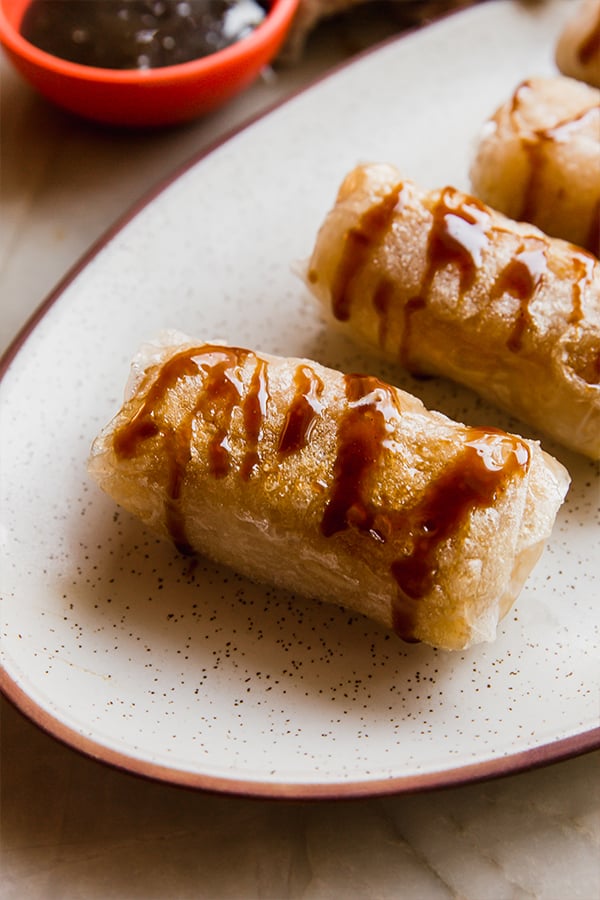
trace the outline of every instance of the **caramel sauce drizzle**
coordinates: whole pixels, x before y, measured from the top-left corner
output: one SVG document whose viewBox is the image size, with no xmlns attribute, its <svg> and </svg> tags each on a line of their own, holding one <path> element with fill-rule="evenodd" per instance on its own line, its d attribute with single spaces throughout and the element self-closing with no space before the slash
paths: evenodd
<svg viewBox="0 0 600 900">
<path fill-rule="evenodd" d="M 321 531 L 326 538 L 351 527 L 370 533 L 379 539 L 385 540 L 375 516 L 376 511 L 369 498 L 368 481 L 380 459 L 387 434 L 387 423 L 390 410 L 397 409 L 390 387 L 373 376 L 360 375 L 345 375 L 345 388 L 348 407 L 338 428 L 338 447 L 333 473 L 333 481 L 330 498 L 326 506 L 321 524 Z"/>
<path fill-rule="evenodd" d="M 278 451 L 282 456 L 297 452 L 305 446 L 310 439 L 313 428 L 323 408 L 320 398 L 322 394 L 324 386 L 322 381 L 308 365 L 300 365 L 295 372 L 295 395 L 286 415 L 282 431 L 279 438 Z"/>
<path fill-rule="evenodd" d="M 257 364 L 253 373 L 248 393 L 244 399 L 242 406 L 247 445 L 246 453 L 241 468 L 241 477 L 247 481 L 260 463 L 258 448 L 262 433 L 262 426 L 267 409 L 268 392 L 266 372 L 267 364 L 265 360 L 257 358 Z"/>
<path fill-rule="evenodd" d="M 516 218 L 525 221 L 535 221 L 542 192 L 544 173 L 548 157 L 548 150 L 551 145 L 566 140 L 570 130 L 578 127 L 588 119 L 592 119 L 600 114 L 600 109 L 595 105 L 552 126 L 535 130 L 523 137 L 521 142 L 529 163 L 528 178 L 523 191 L 523 198 L 520 210 Z M 523 81 L 514 92 L 509 115 L 513 118 L 518 112 L 523 93 L 530 89 L 530 81 Z M 594 227 L 586 245 L 586 249 L 595 250 L 598 242 L 594 243 Z M 518 123 L 515 123 L 515 132 L 518 132 Z"/>
<path fill-rule="evenodd" d="M 233 410 L 237 406 L 241 406 L 242 396 L 242 386 L 235 376 L 235 367 L 243 361 L 237 351 L 226 351 L 225 353 L 211 354 L 206 362 L 201 362 L 199 367 L 206 375 L 202 391 L 199 395 L 195 406 L 188 417 L 190 424 L 199 414 L 214 425 L 214 433 L 208 444 L 208 459 L 210 472 L 217 478 L 224 478 L 230 472 L 230 450 L 228 441 Z"/>
<path fill-rule="evenodd" d="M 472 286 L 481 262 L 482 252 L 489 244 L 489 235 L 487 229 L 490 218 L 488 209 L 475 198 L 464 195 L 454 188 L 446 187 L 442 191 L 432 213 L 433 218 L 429 234 L 427 250 L 427 265 L 420 291 L 420 296 L 427 296 L 436 273 L 441 269 L 449 265 L 457 265 L 460 275 L 460 294 L 466 293 Z"/>
<path fill-rule="evenodd" d="M 185 353 L 175 355 L 162 367 L 159 378 L 151 385 L 142 404 L 130 421 L 121 426 L 115 433 L 113 440 L 113 449 L 118 458 L 129 459 L 135 456 L 141 443 L 158 435 L 162 438 L 165 458 L 168 464 L 166 492 L 167 498 L 165 508 L 167 527 L 174 542 L 181 552 L 191 552 L 186 536 L 178 505 L 184 473 L 190 457 L 191 427 L 191 416 L 183 421 L 179 429 L 163 428 L 156 417 L 155 408 L 166 392 L 173 388 L 180 379 L 198 374 L 197 363 Z"/>
<path fill-rule="evenodd" d="M 248 481 L 261 463 L 259 449 L 269 398 L 266 361 L 243 349 L 206 345 L 185 349 L 165 362 L 156 373 L 152 369 L 147 377 L 153 379 L 141 404 L 132 418 L 117 430 L 113 438 L 113 449 L 118 458 L 129 459 L 134 457 L 144 442 L 159 436 L 168 468 L 165 509 L 168 528 L 174 542 L 182 552 L 190 552 L 179 504 L 197 420 L 202 418 L 212 433 L 207 446 L 208 471 L 217 480 L 226 477 L 231 470 L 230 433 L 234 408 L 241 409 L 246 441 L 245 452 L 238 471 L 242 480 Z M 323 382 L 308 365 L 302 364 L 295 371 L 295 394 L 284 421 L 278 441 L 278 452 L 281 456 L 300 451 L 309 441 L 315 424 L 322 411 L 321 397 L 324 387 Z M 176 391 L 180 382 L 199 376 L 202 380 L 189 407 L 177 422 L 167 422 L 160 415 L 160 406 L 170 392 Z M 239 368 L 252 356 L 256 363 L 246 392 Z"/>
<path fill-rule="evenodd" d="M 379 345 L 385 347 L 390 317 L 397 306 L 402 303 L 403 328 L 399 355 L 404 367 L 418 375 L 418 366 L 409 359 L 414 315 L 427 307 L 433 282 L 437 272 L 450 265 L 457 267 L 459 275 L 459 302 L 472 287 L 481 268 L 483 252 L 490 242 L 493 234 L 503 230 L 489 225 L 490 212 L 483 203 L 450 187 L 445 187 L 434 206 L 427 242 L 425 270 L 417 294 L 403 300 L 402 285 L 395 284 L 389 275 L 380 275 L 375 282 L 372 298 L 373 307 L 377 315 Z M 512 330 L 507 340 L 507 348 L 516 353 L 522 349 L 525 334 L 532 324 L 530 305 L 549 272 L 548 258 L 549 242 L 532 235 L 524 240 L 514 256 L 498 275 L 488 297 L 490 302 L 507 293 L 520 300 Z M 375 248 L 384 239 L 398 204 L 393 199 L 402 186 L 396 186 L 382 212 L 383 201 L 361 217 L 359 224 L 346 232 L 344 252 L 332 280 L 331 296 L 332 310 L 337 318 L 345 322 L 351 315 L 351 287 L 362 270 L 372 259 Z M 573 247 L 573 308 L 568 320 L 570 325 L 582 319 L 582 298 L 586 285 L 591 282 L 595 258 L 586 251 Z M 571 124 L 565 122 L 548 131 L 557 132 Z M 515 93 L 512 105 L 517 106 L 517 94 L 527 86 L 526 82 Z"/>
<path fill-rule="evenodd" d="M 584 317 L 583 302 L 586 287 L 592 283 L 594 272 L 597 262 L 593 255 L 579 249 L 572 257 L 574 270 L 573 285 L 573 305 L 571 313 L 567 320 L 569 325 L 577 326 Z M 600 381 L 600 345 L 597 339 L 586 341 L 579 338 L 570 359 L 573 371 L 583 380 L 590 385 L 598 385 Z"/>
<path fill-rule="evenodd" d="M 414 641 L 419 601 L 432 589 L 437 573 L 436 555 L 440 544 L 455 534 L 473 510 L 490 506 L 514 475 L 523 475 L 529 466 L 530 454 L 528 446 L 517 437 L 489 429 L 467 428 L 462 451 L 427 489 L 416 504 L 406 511 L 376 506 L 369 485 L 382 463 L 390 418 L 401 413 L 388 386 L 371 376 L 347 375 L 345 379 L 348 407 L 338 428 L 338 446 L 330 497 L 321 522 L 321 531 L 326 538 L 351 528 L 366 533 L 374 540 L 384 543 L 396 536 L 411 548 L 405 555 L 393 561 L 390 569 L 399 589 L 393 611 L 393 628 L 403 640 Z"/>
<path fill-rule="evenodd" d="M 342 254 L 332 281 L 331 291 L 333 315 L 340 321 L 347 321 L 350 317 L 352 290 L 356 278 L 372 257 L 377 247 L 385 237 L 392 223 L 395 211 L 401 199 L 401 193 L 403 185 L 399 183 L 377 203 L 364 212 L 356 225 L 350 228 L 345 234 Z"/>
<path fill-rule="evenodd" d="M 432 220 L 428 238 L 426 257 L 426 267 L 418 294 L 408 299 L 403 308 L 404 322 L 400 355 L 406 368 L 414 369 L 410 362 L 410 348 L 414 314 L 426 307 L 434 279 L 438 271 L 450 265 L 457 266 L 459 274 L 459 299 L 472 287 L 481 263 L 482 253 L 489 243 L 489 233 L 487 229 L 490 217 L 487 208 L 475 198 L 464 195 L 454 188 L 447 187 L 442 190 L 432 212 Z"/>
<path fill-rule="evenodd" d="M 517 218 L 526 221 L 534 221 L 537 214 L 539 200 L 542 195 L 543 177 L 543 171 L 546 165 L 548 151 L 550 146 L 568 138 L 569 129 L 575 128 L 587 119 L 598 116 L 599 112 L 598 107 L 592 107 L 547 129 L 538 129 L 522 139 L 522 145 L 528 157 L 529 163 L 529 171 L 528 180 L 523 193 L 523 202 Z M 594 249 L 589 244 L 587 249 Z"/>
<path fill-rule="evenodd" d="M 473 197 L 466 197 L 453 187 L 446 187 L 441 193 L 432 213 L 432 222 L 428 239 L 426 268 L 418 295 L 409 299 L 403 305 L 404 321 L 401 355 L 405 366 L 409 369 L 408 353 L 413 314 L 426 306 L 432 283 L 437 272 L 446 266 L 455 265 L 459 271 L 461 295 L 470 289 L 475 279 L 483 250 L 490 241 L 486 228 L 490 217 L 486 207 Z M 402 185 L 398 184 L 380 203 L 363 213 L 357 225 L 346 232 L 342 256 L 332 280 L 331 299 L 333 315 L 341 322 L 350 319 L 352 287 L 362 270 L 371 260 L 378 245 L 382 242 L 390 228 L 398 205 Z M 384 344 L 388 325 L 389 313 L 397 293 L 391 278 L 382 275 L 375 287 L 372 300 L 379 322 L 379 343 Z"/>
<path fill-rule="evenodd" d="M 545 242 L 532 239 L 534 243 L 533 247 L 522 244 L 507 266 L 501 271 L 491 291 L 491 299 L 493 300 L 507 293 L 519 300 L 519 307 L 512 331 L 507 341 L 507 346 L 513 353 L 521 350 L 525 331 L 532 323 L 530 305 L 548 269 L 546 254 L 547 246 Z"/>
<path fill-rule="evenodd" d="M 228 441 L 234 407 L 241 407 L 248 443 L 248 449 L 241 468 L 242 478 L 249 478 L 258 461 L 257 447 L 268 398 L 265 361 L 256 358 L 256 366 L 248 392 L 243 395 L 243 385 L 237 370 L 253 354 L 247 350 L 210 345 L 186 349 L 176 354 L 162 365 L 134 416 L 116 431 L 113 440 L 113 449 L 118 458 L 129 459 L 135 456 L 141 444 L 151 438 L 159 436 L 163 445 L 163 452 L 168 464 L 168 476 L 166 490 L 166 516 L 168 528 L 175 544 L 183 552 L 190 551 L 179 506 L 181 491 L 191 453 L 194 425 L 199 416 L 212 425 L 213 431 L 207 450 L 209 471 L 216 478 L 224 478 L 230 471 L 230 451 Z M 176 390 L 180 381 L 201 375 L 204 380 L 194 402 L 177 423 L 166 422 L 159 416 L 159 407 L 169 392 Z"/>
<path fill-rule="evenodd" d="M 399 592 L 394 612 L 394 626 L 397 633 L 406 640 L 414 640 L 414 625 L 418 603 L 432 588 L 437 574 L 436 553 L 442 543 L 456 533 L 460 526 L 475 509 L 489 507 L 514 475 L 523 475 L 529 466 L 530 452 L 526 444 L 514 436 L 488 429 L 472 428 L 467 430 L 462 452 L 447 467 L 438 479 L 430 485 L 415 508 L 408 513 L 408 530 L 413 539 L 412 553 L 392 563 L 392 573 L 399 587 Z"/>
<path fill-rule="evenodd" d="M 377 314 L 378 326 L 378 342 L 381 347 L 385 346 L 389 320 L 390 311 L 393 306 L 394 300 L 397 294 L 396 286 L 391 278 L 382 277 L 376 287 L 373 296 L 373 306 Z"/>
<path fill-rule="evenodd" d="M 382 463 L 392 422 L 401 416 L 396 394 L 390 386 L 370 375 L 345 375 L 344 380 L 347 405 L 338 427 L 337 449 L 329 498 L 323 513 L 319 531 L 327 538 L 352 528 L 383 544 L 398 535 L 410 550 L 391 564 L 391 572 L 399 588 L 393 611 L 394 627 L 402 639 L 412 642 L 419 601 L 430 591 L 436 576 L 436 550 L 442 542 L 452 536 L 472 510 L 491 504 L 514 474 L 523 474 L 529 463 L 529 447 L 519 439 L 500 431 L 467 428 L 463 449 L 410 510 L 388 508 L 373 499 L 372 481 Z M 160 367 L 135 414 L 114 433 L 113 446 L 117 458 L 132 459 L 145 441 L 159 436 L 168 467 L 165 508 L 167 524 L 176 546 L 183 552 L 191 552 L 179 503 L 198 416 L 214 431 L 207 447 L 209 471 L 213 478 L 224 478 L 231 470 L 229 439 L 233 409 L 241 408 L 247 445 L 239 476 L 247 481 L 260 463 L 259 446 L 269 398 L 266 362 L 247 350 L 207 345 L 180 351 Z M 278 453 L 282 455 L 300 451 L 310 440 L 314 425 L 322 410 L 323 382 L 309 366 L 301 363 L 294 374 L 295 393 L 279 434 Z M 183 380 L 200 376 L 201 383 L 189 408 L 177 422 L 167 422 L 160 414 L 160 407 L 169 392 L 176 391 Z M 238 369 L 252 356 L 256 363 L 246 392 Z"/>
<path fill-rule="evenodd" d="M 573 265 L 574 269 L 573 288 L 573 306 L 572 311 L 568 319 L 569 324 L 577 325 L 583 317 L 583 311 L 582 302 L 586 286 L 592 283 L 594 269 L 597 262 L 593 256 L 582 251 L 573 254 Z"/>
</svg>

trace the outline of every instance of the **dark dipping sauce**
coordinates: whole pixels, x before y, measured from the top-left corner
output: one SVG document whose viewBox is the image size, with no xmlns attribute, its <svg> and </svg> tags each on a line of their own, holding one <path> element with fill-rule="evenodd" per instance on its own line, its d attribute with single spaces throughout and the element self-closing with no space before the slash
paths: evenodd
<svg viewBox="0 0 600 900">
<path fill-rule="evenodd" d="M 32 0 L 23 17 L 20 30 L 24 38 L 43 51 L 68 61 L 88 66 L 120 70 L 158 68 L 192 61 L 226 48 L 250 34 L 266 17 L 269 4 L 250 0 Z"/>
<path fill-rule="evenodd" d="M 529 447 L 519 438 L 493 429 L 465 428 L 462 446 L 411 507 L 398 508 L 374 499 L 373 486 L 385 461 L 389 424 L 403 415 L 393 388 L 371 375 L 349 374 L 344 376 L 346 406 L 337 424 L 336 447 L 328 499 L 318 528 L 325 539 L 350 530 L 362 533 L 379 545 L 393 542 L 406 548 L 391 562 L 390 571 L 398 589 L 393 608 L 394 631 L 406 641 L 414 641 L 418 605 L 436 581 L 439 546 L 458 531 L 474 510 L 490 506 L 505 489 L 510 480 L 525 473 L 530 461 Z M 174 542 L 182 552 L 190 552 L 179 502 L 190 459 L 196 426 L 208 428 L 207 465 L 209 477 L 224 479 L 234 468 L 230 444 L 233 411 L 242 410 L 244 441 L 238 472 L 242 482 L 247 482 L 261 469 L 261 438 L 270 400 L 267 362 L 246 349 L 206 345 L 182 350 L 149 375 L 151 382 L 136 414 L 116 431 L 112 443 L 118 459 L 132 459 L 148 439 L 159 438 L 167 465 L 166 494 L 166 522 Z M 299 452 L 311 442 L 315 423 L 322 413 L 323 382 L 312 368 L 302 362 L 294 372 L 293 397 L 275 438 L 277 456 L 281 459 Z M 163 418 L 160 406 L 190 378 L 197 382 L 176 422 Z M 250 363 L 250 367 L 243 376 L 240 367 Z"/>
</svg>

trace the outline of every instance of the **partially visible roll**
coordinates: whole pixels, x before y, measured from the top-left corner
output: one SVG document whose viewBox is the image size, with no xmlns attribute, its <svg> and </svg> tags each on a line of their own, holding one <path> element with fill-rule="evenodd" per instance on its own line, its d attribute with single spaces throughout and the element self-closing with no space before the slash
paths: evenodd
<svg viewBox="0 0 600 900">
<path fill-rule="evenodd" d="M 358 167 L 344 179 L 335 204 L 321 225 L 306 274 L 307 283 L 330 317 L 352 337 L 367 344 L 415 374 L 443 375 L 463 384 L 567 446 L 598 460 L 600 456 L 600 264 L 594 256 L 565 241 L 549 238 L 534 226 L 512 221 L 471 196 L 451 187 L 433 191 L 422 190 L 388 164 L 372 164 Z"/>
<path fill-rule="evenodd" d="M 600 256 L 600 91 L 569 77 L 530 78 L 520 84 L 509 99 L 501 105 L 484 125 L 470 171 L 472 191 L 486 203 L 512 218 L 531 222 L 549 235 L 570 241 Z"/>
<path fill-rule="evenodd" d="M 395 630 L 405 641 L 423 641 L 441 648 L 458 649 L 496 637 L 497 624 L 514 602 L 549 536 L 570 481 L 565 469 L 534 442 L 493 429 L 468 427 L 426 409 L 419 400 L 369 375 L 339 373 L 306 359 L 282 358 L 217 343 L 194 343 L 179 335 L 167 335 L 163 341 L 144 348 L 135 362 L 125 405 L 93 443 L 88 469 L 102 488 L 117 502 L 185 551 L 202 553 L 254 579 L 347 607 Z"/>
<path fill-rule="evenodd" d="M 600 0 L 580 0 L 559 36 L 556 48 L 556 62 L 559 69 L 564 75 L 578 79 L 596 87 L 600 88 Z"/>
</svg>

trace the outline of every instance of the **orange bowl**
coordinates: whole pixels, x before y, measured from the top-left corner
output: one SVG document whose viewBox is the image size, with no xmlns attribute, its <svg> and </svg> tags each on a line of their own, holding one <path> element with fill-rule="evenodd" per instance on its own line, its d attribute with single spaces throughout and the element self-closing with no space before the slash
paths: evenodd
<svg viewBox="0 0 600 900">
<path fill-rule="evenodd" d="M 16 69 L 44 96 L 63 108 L 89 119 L 124 126 L 156 126 L 172 124 L 194 118 L 219 106 L 251 84 L 280 49 L 300 0 L 272 0 L 267 16 L 250 34 L 225 49 L 193 61 L 159 68 L 122 70 L 94 67 L 71 62 L 40 50 L 24 38 L 19 30 L 24 13 L 31 0 L 0 0 L 0 41 Z"/>
</svg>

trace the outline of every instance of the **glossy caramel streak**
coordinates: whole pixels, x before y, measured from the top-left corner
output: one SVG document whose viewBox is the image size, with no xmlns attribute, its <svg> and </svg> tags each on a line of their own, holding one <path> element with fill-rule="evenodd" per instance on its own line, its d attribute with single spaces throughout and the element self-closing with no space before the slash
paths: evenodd
<svg viewBox="0 0 600 900">
<path fill-rule="evenodd" d="M 398 585 L 399 591 L 394 611 L 394 629 L 404 640 L 414 640 L 414 625 L 419 600 L 431 590 L 435 582 L 437 572 L 436 557 L 440 544 L 452 537 L 475 509 L 491 506 L 513 476 L 525 474 L 529 465 L 530 451 L 526 444 L 514 436 L 499 432 L 474 428 L 468 430 L 463 450 L 444 470 L 438 479 L 431 484 L 415 507 L 407 512 L 405 525 L 412 539 L 412 552 L 392 563 L 392 573 Z"/>
<path fill-rule="evenodd" d="M 342 254 L 332 281 L 331 293 L 333 314 L 340 322 L 349 320 L 353 286 L 357 277 L 372 258 L 378 246 L 382 243 L 392 224 L 395 211 L 401 199 L 402 184 L 398 183 L 376 204 L 364 212 L 358 223 L 346 232 Z"/>
<path fill-rule="evenodd" d="M 404 306 L 404 321 L 400 357 L 406 369 L 414 369 L 410 359 L 411 332 L 415 313 L 426 308 L 434 279 L 438 271 L 448 266 L 456 266 L 459 273 L 459 301 L 472 286 L 481 265 L 483 250 L 489 245 L 490 235 L 488 228 L 490 216 L 486 207 L 475 198 L 464 195 L 452 187 L 446 187 L 441 192 L 433 210 L 427 245 L 426 266 L 418 294 L 407 301 Z"/>
<path fill-rule="evenodd" d="M 131 458 L 137 453 L 140 443 L 161 433 L 161 429 L 155 417 L 155 408 L 162 400 L 164 396 L 181 379 L 187 376 L 194 376 L 199 372 L 196 362 L 190 358 L 187 352 L 176 356 L 162 367 L 158 376 L 150 386 L 142 403 L 132 418 L 115 432 L 113 440 L 113 448 L 118 458 Z"/>
<path fill-rule="evenodd" d="M 423 494 L 415 506 L 405 510 L 382 508 L 372 500 L 371 482 L 381 464 L 390 417 L 398 416 L 400 412 L 388 386 L 371 376 L 346 375 L 347 410 L 339 426 L 337 455 L 334 466 L 331 494 L 321 522 L 321 531 L 326 538 L 351 528 L 366 534 L 379 543 L 385 543 L 395 536 L 409 549 L 405 555 L 392 561 L 391 572 L 399 588 L 393 611 L 393 626 L 403 640 L 413 641 L 419 601 L 431 590 L 437 574 L 436 557 L 439 546 L 455 534 L 473 510 L 491 506 L 514 475 L 523 475 L 529 466 L 530 452 L 526 442 L 503 432 L 473 428 L 467 430 L 463 449 Z"/>
<path fill-rule="evenodd" d="M 594 269 L 597 264 L 596 260 L 592 255 L 583 251 L 574 251 L 572 259 L 574 272 L 572 281 L 573 287 L 573 306 L 572 311 L 568 319 L 568 323 L 572 325 L 578 324 L 583 319 L 583 298 L 585 294 L 586 288 L 592 284 Z"/>
<path fill-rule="evenodd" d="M 158 376 L 150 386 L 142 403 L 131 420 L 120 427 L 115 433 L 113 440 L 113 449 L 118 458 L 129 459 L 135 456 L 141 444 L 149 439 L 160 435 L 168 468 L 166 491 L 165 513 L 168 528 L 174 542 L 182 552 L 190 552 L 178 506 L 184 472 L 190 457 L 191 421 L 188 417 L 184 420 L 180 429 L 164 428 L 158 420 L 156 410 L 167 392 L 175 387 L 178 381 L 184 378 L 197 375 L 198 369 L 196 361 L 185 354 L 179 354 L 163 366 Z"/>
<path fill-rule="evenodd" d="M 539 130 L 524 135 L 521 139 L 521 145 L 528 158 L 529 168 L 527 180 L 524 187 L 520 212 L 515 218 L 526 221 L 531 221 L 535 216 L 537 208 L 537 198 L 543 170 L 545 163 L 545 145 L 548 139 L 552 142 L 553 138 L 546 138 L 544 130 Z M 513 94 L 509 116 L 513 121 L 513 131 L 518 135 L 521 130 L 520 123 L 515 118 L 519 112 L 524 93 L 531 89 L 531 84 L 527 79 L 517 87 Z"/>
<path fill-rule="evenodd" d="M 533 244 L 520 246 L 517 252 L 500 273 L 491 291 L 490 299 L 494 300 L 506 293 L 517 299 L 519 303 L 513 327 L 507 341 L 507 348 L 513 352 L 518 352 L 522 347 L 524 335 L 532 323 L 530 305 L 548 270 L 546 252 L 548 247 L 544 242 L 533 239 Z"/>
<path fill-rule="evenodd" d="M 212 428 L 207 450 L 209 470 L 215 478 L 225 477 L 230 469 L 230 455 L 228 443 L 233 409 L 238 405 L 242 410 L 249 448 L 242 469 L 242 476 L 249 477 L 256 461 L 255 455 L 268 395 L 266 380 L 266 363 L 258 358 L 249 389 L 244 398 L 243 385 L 236 370 L 254 353 L 243 349 L 207 345 L 185 349 L 165 362 L 156 374 L 134 416 L 117 430 L 113 439 L 113 448 L 116 456 L 123 459 L 134 457 L 145 440 L 159 436 L 168 468 L 166 507 L 167 524 L 175 544 L 182 550 L 189 550 L 179 506 L 182 485 L 191 455 L 194 423 L 200 415 Z M 166 421 L 160 414 L 160 407 L 181 382 L 198 376 L 202 378 L 194 401 L 177 422 Z"/>
<path fill-rule="evenodd" d="M 378 327 L 378 342 L 380 347 L 385 347 L 389 322 L 390 311 L 393 309 L 394 300 L 396 295 L 396 288 L 392 278 L 382 277 L 376 287 L 373 294 L 373 306 L 377 315 Z"/>
<path fill-rule="evenodd" d="M 411 349 L 413 325 L 413 316 L 419 311 L 427 307 L 427 301 L 425 297 L 421 296 L 413 296 L 404 304 L 403 313 L 403 327 L 401 339 L 400 358 L 402 365 L 415 376 L 418 374 L 418 366 L 411 360 Z"/>
<path fill-rule="evenodd" d="M 285 418 L 278 444 L 278 451 L 282 456 L 297 452 L 303 448 L 309 441 L 315 423 L 323 408 L 320 400 L 324 387 L 323 382 L 308 365 L 300 365 L 296 370 L 294 378 L 295 386 L 295 393 Z"/>
<path fill-rule="evenodd" d="M 375 519 L 376 511 L 370 499 L 369 482 L 380 461 L 386 436 L 389 415 L 397 415 L 399 411 L 389 386 L 371 375 L 345 375 L 345 386 L 348 405 L 338 430 L 338 444 L 330 499 L 326 506 L 321 524 L 321 531 L 327 538 L 351 527 L 370 533 L 382 541 L 384 536 L 378 533 Z"/>
<path fill-rule="evenodd" d="M 242 402 L 242 409 L 247 442 L 247 448 L 241 469 L 241 477 L 247 481 L 260 463 L 258 448 L 262 433 L 262 427 L 267 410 L 267 403 L 269 397 L 266 372 L 267 364 L 265 360 L 257 358 L 257 364 L 253 373 L 249 389 Z"/>
<path fill-rule="evenodd" d="M 515 217 L 524 221 L 535 221 L 540 201 L 543 203 L 544 171 L 546 164 L 549 150 L 553 144 L 568 140 L 568 134 L 570 130 L 579 128 L 587 119 L 592 119 L 600 114 L 598 106 L 593 106 L 548 128 L 538 129 L 524 135 L 521 139 L 521 144 L 528 158 L 528 177 L 523 190 L 523 197 L 519 214 Z M 512 112 L 518 112 L 520 94 L 523 89 L 527 89 L 529 83 L 525 82 L 516 91 L 513 99 Z M 519 131 L 518 122 L 515 127 L 515 134 Z M 593 248 L 588 245 L 589 250 Z"/>
<path fill-rule="evenodd" d="M 585 322 L 583 328 L 577 328 L 585 317 L 585 311 L 583 306 L 586 290 L 592 283 L 597 261 L 591 254 L 574 247 L 574 251 L 570 261 L 573 268 L 573 274 L 571 275 L 573 304 L 571 312 L 567 320 L 568 325 L 573 326 L 573 332 L 568 343 L 569 351 L 568 363 L 572 371 L 587 384 L 596 386 L 600 383 L 600 343 L 594 334 L 586 331 Z"/>
<path fill-rule="evenodd" d="M 208 460 L 211 473 L 217 478 L 225 478 L 230 470 L 230 459 L 229 438 L 233 411 L 236 406 L 241 406 L 242 396 L 242 386 L 235 376 L 235 368 L 242 360 L 238 351 L 228 351 L 210 355 L 206 363 L 201 363 L 200 367 L 205 373 L 203 389 L 199 394 L 196 405 L 191 412 L 190 420 L 200 414 L 205 421 L 213 423 L 214 432 L 208 444 Z"/>
<path fill-rule="evenodd" d="M 467 292 L 472 286 L 482 259 L 482 252 L 489 244 L 489 234 L 487 228 L 490 218 L 487 208 L 475 198 L 464 195 L 452 187 L 446 187 L 441 192 L 432 212 L 432 221 L 428 239 L 427 254 L 427 265 L 420 292 L 421 297 L 426 297 L 437 272 L 446 266 L 455 265 L 460 273 L 460 291 L 461 295 Z"/>
</svg>

